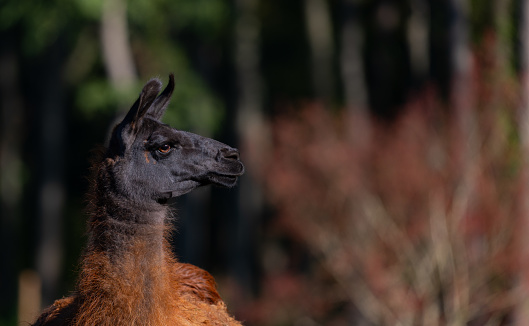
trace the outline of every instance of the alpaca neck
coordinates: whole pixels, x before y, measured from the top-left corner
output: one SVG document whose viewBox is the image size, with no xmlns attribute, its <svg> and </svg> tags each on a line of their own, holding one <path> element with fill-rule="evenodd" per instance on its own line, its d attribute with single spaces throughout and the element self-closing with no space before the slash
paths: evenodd
<svg viewBox="0 0 529 326">
<path fill-rule="evenodd" d="M 93 213 L 90 219 L 89 230 L 90 235 L 89 244 L 89 250 L 99 252 L 103 252 L 112 257 L 118 258 L 121 256 L 137 256 L 139 248 L 142 248 L 142 254 L 149 254 L 147 258 L 157 259 L 163 252 L 166 229 L 166 217 L 168 213 L 168 208 L 160 205 L 155 206 L 149 209 L 110 194 L 105 194 L 104 198 L 100 198 L 95 202 L 96 207 L 92 209 Z"/>
<path fill-rule="evenodd" d="M 159 310 L 161 300 L 167 295 L 164 287 L 167 283 L 168 276 L 166 263 L 172 259 L 165 236 L 167 231 L 165 224 L 167 208 L 160 206 L 159 210 L 146 210 L 125 201 L 121 198 L 116 198 L 111 194 L 107 194 L 98 198 L 92 204 L 92 214 L 89 226 L 89 241 L 84 260 L 79 285 L 79 293 L 88 301 L 96 302 L 98 305 L 112 307 L 114 312 L 123 309 L 130 312 L 135 311 L 144 312 L 148 311 Z M 142 316 L 136 316 L 136 320 L 141 320 Z"/>
</svg>

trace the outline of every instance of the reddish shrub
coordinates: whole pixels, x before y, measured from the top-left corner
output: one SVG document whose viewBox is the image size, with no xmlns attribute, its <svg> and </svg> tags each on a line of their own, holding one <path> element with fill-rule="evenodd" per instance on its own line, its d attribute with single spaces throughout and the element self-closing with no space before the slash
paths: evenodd
<svg viewBox="0 0 529 326">
<path fill-rule="evenodd" d="M 267 198 L 278 211 L 273 228 L 282 236 L 305 246 L 310 254 L 309 264 L 297 270 L 299 278 L 294 291 L 287 291 L 290 287 L 280 285 L 282 306 L 296 306 L 299 314 L 285 318 L 291 322 L 308 317 L 325 324 L 348 324 L 363 319 L 378 325 L 419 325 L 482 324 L 507 317 L 512 309 L 513 265 L 517 262 L 513 246 L 516 215 L 517 143 L 512 141 L 513 128 L 512 113 L 485 104 L 467 111 L 472 130 L 464 130 L 453 114 L 443 114 L 433 95 L 429 94 L 409 104 L 402 116 L 390 125 L 373 122 L 366 117 L 332 113 L 314 105 L 296 114 L 278 118 L 271 126 L 273 141 L 272 151 L 254 159 L 260 162 L 260 177 L 266 188 Z M 292 268 L 287 268 L 268 277 L 270 287 L 293 272 Z M 274 292 L 266 293 L 260 302 L 275 301 Z M 347 127 L 359 125 L 367 136 Z M 283 255 L 291 255 L 288 249 L 283 248 Z"/>
</svg>

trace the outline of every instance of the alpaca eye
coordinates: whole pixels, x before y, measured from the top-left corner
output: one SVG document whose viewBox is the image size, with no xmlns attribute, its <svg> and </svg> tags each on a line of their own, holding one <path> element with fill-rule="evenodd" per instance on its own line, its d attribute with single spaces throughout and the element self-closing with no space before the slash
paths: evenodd
<svg viewBox="0 0 529 326">
<path fill-rule="evenodd" d="M 158 148 L 158 150 L 159 152 L 164 154 L 168 153 L 171 149 L 172 147 L 170 145 L 166 144 L 162 145 Z"/>
</svg>

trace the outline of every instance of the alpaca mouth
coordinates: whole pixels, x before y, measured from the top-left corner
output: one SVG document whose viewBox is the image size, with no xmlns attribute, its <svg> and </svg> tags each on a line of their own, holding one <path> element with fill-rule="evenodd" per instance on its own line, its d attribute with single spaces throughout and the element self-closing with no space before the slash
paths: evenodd
<svg viewBox="0 0 529 326">
<path fill-rule="evenodd" d="M 238 177 L 239 176 L 229 175 L 223 175 L 215 174 L 211 176 L 210 175 L 209 181 L 214 184 L 226 187 L 233 187 L 237 183 Z"/>
<path fill-rule="evenodd" d="M 245 173 L 245 167 L 240 161 L 236 161 L 237 164 L 226 170 L 229 171 L 212 171 L 197 177 L 179 181 L 174 184 L 174 189 L 163 191 L 156 200 L 161 204 L 165 204 L 169 198 L 177 197 L 189 192 L 198 187 L 210 184 L 231 188 L 235 186 L 240 176 Z"/>
<path fill-rule="evenodd" d="M 237 161 L 238 165 L 231 171 L 227 173 L 216 172 L 209 175 L 208 178 L 211 183 L 222 186 L 229 187 L 233 187 L 237 183 L 238 177 L 244 174 L 245 170 L 244 165 L 239 161 Z"/>
</svg>

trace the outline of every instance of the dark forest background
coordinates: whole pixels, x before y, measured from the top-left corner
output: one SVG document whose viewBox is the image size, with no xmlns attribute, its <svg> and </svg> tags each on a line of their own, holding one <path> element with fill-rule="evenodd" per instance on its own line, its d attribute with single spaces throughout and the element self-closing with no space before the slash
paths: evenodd
<svg viewBox="0 0 529 326">
<path fill-rule="evenodd" d="M 249 325 L 529 325 L 529 86 L 526 73 L 529 60 L 529 3 L 521 0 L 158 0 L 3 0 L 0 4 L 0 325 L 27 325 L 42 308 L 74 289 L 79 257 L 85 241 L 84 198 L 92 149 L 104 144 L 110 128 L 132 104 L 144 83 L 155 75 L 166 83 L 169 72 L 176 75 L 176 88 L 165 121 L 175 127 L 205 135 L 239 148 L 248 170 L 235 189 L 203 188 L 174 201 L 178 216 L 173 246 L 181 261 L 193 263 L 212 272 L 232 314 Z"/>
</svg>

